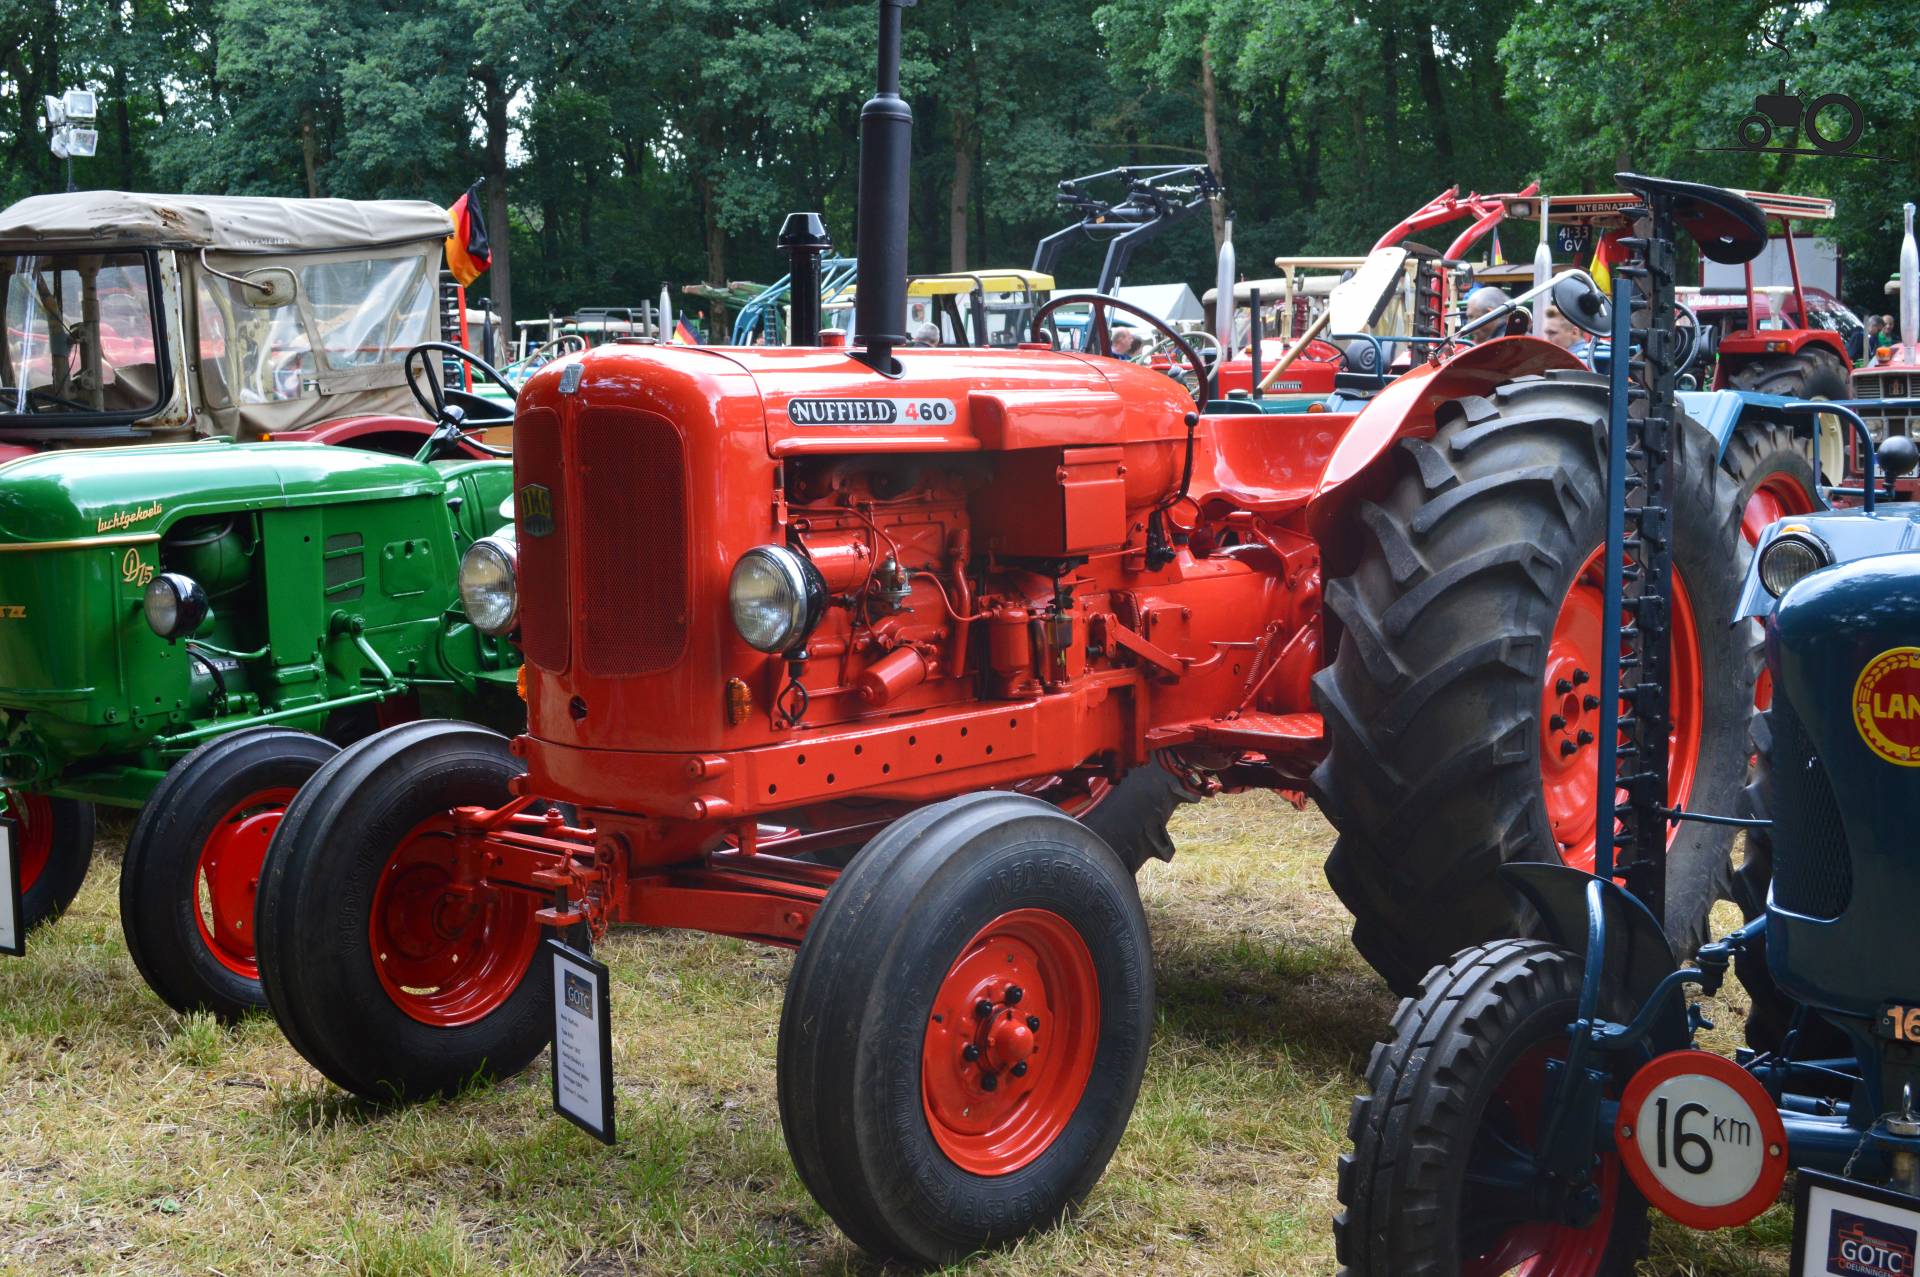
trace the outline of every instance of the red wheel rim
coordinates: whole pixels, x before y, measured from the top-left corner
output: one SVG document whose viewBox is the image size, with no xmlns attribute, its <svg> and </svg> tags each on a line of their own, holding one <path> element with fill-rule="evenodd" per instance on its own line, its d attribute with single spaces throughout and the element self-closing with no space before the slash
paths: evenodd
<svg viewBox="0 0 1920 1277">
<path fill-rule="evenodd" d="M 15 852 L 19 859 L 22 892 L 32 889 L 50 861 L 52 841 L 52 811 L 50 798 L 39 794 L 26 794 L 16 790 L 5 790 L 4 794 L 8 812 L 15 823 Z"/>
<path fill-rule="evenodd" d="M 997 917 L 970 939 L 940 984 L 930 1015 L 922 1053 L 923 1108 L 936 1143 L 959 1168 L 980 1176 L 998 1176 L 1015 1172 L 1044 1154 L 1070 1122 L 1090 1079 L 1100 1028 L 1099 980 L 1090 951 L 1077 931 L 1062 916 L 1044 909 L 1019 909 Z"/>
<path fill-rule="evenodd" d="M 370 930 L 371 957 L 382 986 L 394 1003 L 412 1019 L 438 1028 L 475 1023 L 500 1007 L 516 991 L 530 966 L 540 938 L 532 896 L 492 884 L 475 873 L 463 873 L 462 854 L 450 816 L 436 816 L 408 832 L 388 858 L 373 896 Z"/>
<path fill-rule="evenodd" d="M 1595 803 L 1597 779 L 1597 738 L 1601 717 L 1597 694 L 1607 635 L 1617 635 L 1619 626 L 1604 624 L 1603 549 L 1595 548 L 1572 581 L 1557 618 L 1546 664 L 1540 713 L 1542 785 L 1546 811 L 1561 858 L 1568 865 L 1591 872 L 1595 862 Z M 1700 647 L 1694 612 L 1684 583 L 1676 572 L 1671 640 L 1674 726 L 1669 741 L 1669 801 L 1676 806 L 1687 804 L 1699 758 L 1703 696 Z"/>
<path fill-rule="evenodd" d="M 1595 1181 L 1600 1193 L 1600 1209 L 1591 1223 L 1579 1228 L 1534 1219 L 1509 1224 L 1481 1253 L 1463 1257 L 1461 1277 L 1497 1277 L 1509 1273 L 1524 1277 L 1590 1277 L 1600 1271 L 1613 1225 L 1621 1170 L 1619 1159 L 1609 1140 L 1603 1145 Z M 1549 1058 L 1565 1058 L 1566 1043 L 1539 1045 L 1520 1057 L 1495 1088 L 1482 1122 L 1483 1132 L 1498 1132 L 1504 1142 L 1528 1149 L 1536 1148 Z"/>
<path fill-rule="evenodd" d="M 259 980 L 253 933 L 254 908 L 263 858 L 277 825 L 297 790 L 291 786 L 257 791 L 230 808 L 215 825 L 202 847 L 195 873 L 195 919 L 203 945 L 224 968 L 249 980 Z"/>
<path fill-rule="evenodd" d="M 1797 481 L 1787 475 L 1775 473 L 1766 477 L 1751 495 L 1742 513 L 1742 533 L 1750 547 L 1757 544 L 1761 533 L 1768 525 L 1780 518 L 1812 512 L 1815 508 L 1813 496 Z"/>
</svg>

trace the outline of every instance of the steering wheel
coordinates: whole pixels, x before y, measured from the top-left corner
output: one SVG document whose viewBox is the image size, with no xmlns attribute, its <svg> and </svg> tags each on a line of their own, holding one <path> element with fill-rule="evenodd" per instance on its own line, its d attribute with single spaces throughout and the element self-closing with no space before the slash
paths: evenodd
<svg viewBox="0 0 1920 1277">
<path fill-rule="evenodd" d="M 510 450 L 493 447 L 478 440 L 465 427 L 465 409 L 448 403 L 445 389 L 427 366 L 428 355 L 436 353 L 453 355 L 505 389 L 511 403 L 517 404 L 517 390 L 500 371 L 469 351 L 446 342 L 426 342 L 410 348 L 403 359 L 403 371 L 409 391 L 437 426 L 421 450 L 420 456 L 431 456 L 442 443 L 454 441 L 489 456 L 506 458 L 512 455 Z M 424 392 L 421 378 L 416 372 L 416 359 L 422 372 L 426 372 Z"/>
<path fill-rule="evenodd" d="M 26 391 L 27 400 L 42 400 L 84 413 L 92 413 L 100 411 L 92 406 L 59 396 L 44 387 L 29 387 Z"/>
<path fill-rule="evenodd" d="M 1684 358 L 1677 363 L 1675 371 L 1676 377 L 1688 371 L 1703 352 L 1705 331 L 1697 315 L 1690 307 L 1676 300 L 1675 307 L 1684 323 L 1676 323 L 1676 334 L 1683 332 L 1687 333 Z"/>
<path fill-rule="evenodd" d="M 1211 369 L 1186 338 L 1157 316 L 1138 306 L 1115 297 L 1096 293 L 1067 293 L 1054 296 L 1035 312 L 1031 325 L 1032 340 L 1036 342 L 1048 341 L 1045 324 L 1056 311 L 1067 305 L 1087 304 L 1091 306 L 1090 334 L 1098 334 L 1103 347 L 1098 353 L 1111 357 L 1111 326 L 1106 322 L 1102 312 L 1109 309 L 1121 311 L 1142 320 L 1163 335 L 1188 365 L 1197 381 L 1191 390 L 1197 406 L 1204 407 L 1211 382 Z"/>
</svg>

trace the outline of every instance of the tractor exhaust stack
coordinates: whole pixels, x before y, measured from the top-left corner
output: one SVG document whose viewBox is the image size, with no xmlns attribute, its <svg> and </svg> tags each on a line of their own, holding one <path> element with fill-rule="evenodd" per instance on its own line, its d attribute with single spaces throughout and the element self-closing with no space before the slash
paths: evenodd
<svg viewBox="0 0 1920 1277">
<path fill-rule="evenodd" d="M 1900 342 L 1906 349 L 1906 359 L 1920 358 L 1920 349 L 1915 346 L 1920 340 L 1920 247 L 1916 246 L 1914 229 L 1915 205 L 1907 202 L 1904 206 L 1904 234 L 1899 260 L 1900 295 L 1899 300 Z"/>
<path fill-rule="evenodd" d="M 902 11 L 918 0 L 879 0 L 878 84 L 876 94 L 865 103 L 861 112 L 857 244 L 858 280 L 855 328 L 863 349 L 855 356 L 878 372 L 891 376 L 899 370 L 892 351 L 906 342 L 906 293 L 912 110 L 899 93 L 902 52 Z"/>
</svg>

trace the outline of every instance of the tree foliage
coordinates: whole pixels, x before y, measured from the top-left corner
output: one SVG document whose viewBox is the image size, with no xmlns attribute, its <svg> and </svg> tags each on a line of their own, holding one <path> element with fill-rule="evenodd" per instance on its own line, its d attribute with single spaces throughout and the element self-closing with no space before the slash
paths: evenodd
<svg viewBox="0 0 1920 1277">
<path fill-rule="evenodd" d="M 924 0 L 908 13 L 907 93 L 916 113 L 911 261 L 921 270 L 1027 263 L 1037 238 L 1060 224 L 1052 196 L 1059 179 L 1127 163 L 1214 161 L 1228 184 L 1240 261 L 1250 266 L 1276 253 L 1353 252 L 1446 186 L 1511 191 L 1538 177 L 1547 190 L 1607 189 L 1619 168 L 1835 196 L 1853 297 L 1875 305 L 1897 248 L 1898 203 L 1920 189 L 1920 60 L 1905 7 L 1857 0 L 1652 0 L 1028 0 Z M 842 251 L 852 253 L 857 114 L 872 80 L 873 0 L 0 0 L 0 198 L 60 189 L 65 177 L 38 123 L 42 95 L 85 84 L 102 94 L 100 155 L 75 166 L 80 185 L 214 192 L 451 198 L 484 176 L 494 222 L 509 221 L 511 254 L 486 284 L 526 313 L 655 297 L 661 285 L 781 274 L 772 239 L 786 211 L 823 210 Z M 1734 149 L 1734 124 L 1779 83 L 1807 98 L 1846 92 L 1866 108 L 1861 149 L 1884 160 L 1759 155 Z M 1210 243 L 1201 218 L 1143 254 L 1133 278 L 1208 278 Z M 1094 270 L 1091 251 L 1068 258 L 1069 283 Z M 1529 229 L 1513 228 L 1508 256 L 1531 250 Z"/>
</svg>

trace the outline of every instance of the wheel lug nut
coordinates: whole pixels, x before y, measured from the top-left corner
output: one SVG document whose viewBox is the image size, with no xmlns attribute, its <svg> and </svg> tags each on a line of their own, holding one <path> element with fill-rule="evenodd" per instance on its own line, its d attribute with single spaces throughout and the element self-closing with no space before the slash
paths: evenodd
<svg viewBox="0 0 1920 1277">
<path fill-rule="evenodd" d="M 1591 694 L 1586 694 L 1583 699 L 1583 708 L 1589 711 L 1597 709 L 1600 705 L 1600 698 Z"/>
<path fill-rule="evenodd" d="M 1555 714 L 1550 717 L 1550 730 L 1557 731 L 1563 730 L 1567 726 L 1567 722 L 1563 715 Z"/>
<path fill-rule="evenodd" d="M 989 1092 L 996 1091 L 998 1084 L 997 1075 L 990 1072 L 984 1072 L 981 1077 L 981 1085 L 983 1089 Z"/>
<path fill-rule="evenodd" d="M 1595 738 L 1592 732 L 1583 729 L 1577 733 L 1577 744 L 1583 746 L 1592 742 Z"/>
<path fill-rule="evenodd" d="M 1028 1071 L 1028 1063 L 1025 1061 L 1020 1061 L 1013 1065 L 1010 1071 L 1013 1076 L 1018 1077 L 1024 1077 Z"/>
<path fill-rule="evenodd" d="M 1577 747 L 1572 741 L 1562 740 L 1560 744 L 1560 752 L 1563 757 L 1570 756 L 1577 752 Z"/>
<path fill-rule="evenodd" d="M 1030 1014 L 1027 1018 L 1027 1023 L 1029 1030 L 1036 1033 L 1040 1030 L 1041 1024 L 1039 1017 Z"/>
<path fill-rule="evenodd" d="M 991 1016 L 993 1012 L 993 1005 L 988 999 L 981 999 L 976 1003 L 975 1012 L 977 1017 L 984 1018 Z"/>
<path fill-rule="evenodd" d="M 963 1049 L 963 1058 L 969 1062 L 974 1062 L 979 1058 L 980 1052 L 979 1047 L 975 1044 L 969 1043 Z"/>
<path fill-rule="evenodd" d="M 1583 669 L 1576 669 L 1574 673 L 1573 680 L 1575 685 L 1584 684 L 1590 680 L 1590 676 L 1588 672 Z"/>
<path fill-rule="evenodd" d="M 1024 998 L 1024 991 L 1020 986 L 1012 985 L 1004 993 L 1004 1001 L 1009 1006 L 1017 1005 Z"/>
<path fill-rule="evenodd" d="M 1556 681 L 1555 689 L 1557 694 L 1564 695 L 1571 693 L 1573 685 L 1567 678 L 1562 678 Z"/>
</svg>

